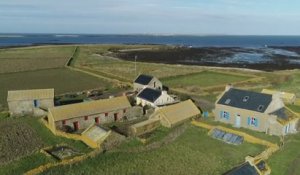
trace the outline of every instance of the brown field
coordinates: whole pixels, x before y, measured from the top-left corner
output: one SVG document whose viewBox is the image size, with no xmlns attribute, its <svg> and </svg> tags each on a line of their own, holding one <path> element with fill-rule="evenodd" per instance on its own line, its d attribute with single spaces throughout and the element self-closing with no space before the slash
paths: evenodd
<svg viewBox="0 0 300 175">
<path fill-rule="evenodd" d="M 1 121 L 0 124 L 0 138 L 1 142 L 0 147 L 0 165 L 6 164 L 21 157 L 29 155 L 43 146 L 43 142 L 38 136 L 37 132 L 33 129 L 26 123 L 23 123 L 19 122 L 10 120 L 8 121 Z"/>
<path fill-rule="evenodd" d="M 4 49 L 0 49 L 0 74 L 2 73 L 17 72 L 34 70 L 38 70 L 52 68 L 56 68 L 63 67 L 74 52 L 75 46 L 44 46 L 42 47 L 34 47 L 18 48 Z"/>
<path fill-rule="evenodd" d="M 55 88 L 55 95 L 70 92 L 77 92 L 77 91 L 93 89 L 97 88 L 104 89 L 108 89 L 112 88 L 112 84 L 102 79 L 90 76 L 86 74 L 79 72 L 69 70 L 69 69 L 62 68 L 60 69 L 53 69 L 41 70 L 25 72 L 14 73 L 0 74 L 0 104 L 7 106 L 6 100 L 7 96 L 7 91 L 10 90 L 28 89 L 51 88 Z"/>
</svg>

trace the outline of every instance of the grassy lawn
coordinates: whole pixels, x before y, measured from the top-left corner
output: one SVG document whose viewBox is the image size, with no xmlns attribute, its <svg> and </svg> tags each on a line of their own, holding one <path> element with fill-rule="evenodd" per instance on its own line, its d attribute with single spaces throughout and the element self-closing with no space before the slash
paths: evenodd
<svg viewBox="0 0 300 175">
<path fill-rule="evenodd" d="M 274 88 L 275 90 L 275 88 L 279 90 L 284 91 L 295 93 L 299 98 L 300 96 L 300 74 L 299 70 L 295 70 L 291 72 L 288 72 L 289 75 L 290 73 L 290 78 L 285 81 L 280 83 L 281 84 L 277 84 Z"/>
<path fill-rule="evenodd" d="M 237 82 L 249 79 L 249 77 L 245 76 L 232 75 L 230 74 L 216 72 L 208 71 L 203 71 L 203 72 L 184 75 L 175 76 L 162 79 L 162 82 L 166 84 L 168 86 L 175 88 L 189 86 L 194 86 L 205 87 L 219 85 Z"/>
<path fill-rule="evenodd" d="M 14 161 L 8 164 L 0 165 L 0 174 L 22 174 L 27 171 L 31 169 L 39 166 L 46 163 L 56 161 L 54 158 L 48 157 L 38 151 L 42 147 L 53 146 L 59 144 L 66 144 L 75 149 L 83 153 L 89 152 L 91 150 L 81 142 L 68 139 L 61 137 L 57 137 L 50 132 L 37 118 L 30 117 L 14 118 L 2 116 L 0 114 L 0 123 L 5 122 L 10 127 L 9 123 L 16 124 L 27 125 L 31 127 L 27 129 L 33 130 L 35 134 L 31 137 L 37 137 L 37 139 L 41 140 L 42 144 L 36 145 L 36 150 L 28 155 L 19 155 L 13 158 Z M 14 145 L 14 149 L 18 150 L 19 149 L 29 149 L 23 144 L 17 145 L 12 143 L 24 138 L 19 137 L 21 136 L 17 132 L 17 130 L 10 130 L 8 127 L 6 132 L 1 132 L 1 134 L 5 134 L 7 132 L 11 132 L 13 139 L 7 142 L 12 142 L 11 145 Z M 8 151 L 12 151 L 12 149 L 8 149 L 6 150 L 2 150 L 3 152 Z"/>
<path fill-rule="evenodd" d="M 0 104 L 7 105 L 6 101 L 7 95 L 7 90 L 27 89 L 50 88 L 55 88 L 55 94 L 59 94 L 69 92 L 98 88 L 107 89 L 112 88 L 112 84 L 102 79 L 90 76 L 83 73 L 78 72 L 69 70 L 64 68 L 60 69 L 51 69 L 34 71 L 15 73 L 0 74 Z"/>
<path fill-rule="evenodd" d="M 282 150 L 279 151 L 274 154 L 268 161 L 269 164 L 272 170 L 272 175 L 298 175 L 300 171 L 300 150 L 299 152 L 300 144 L 300 134 L 298 133 L 299 134 L 287 136 L 285 139 L 285 144 Z"/>
<path fill-rule="evenodd" d="M 18 48 L 0 49 L 0 73 L 18 72 L 25 71 L 45 69 L 54 68 L 64 67 L 65 64 L 72 55 L 76 46 L 42 46 L 40 47 L 32 47 Z"/>
<path fill-rule="evenodd" d="M 55 168 L 51 169 L 43 174 L 126 174 L 175 174 L 221 174 L 225 172 L 240 163 L 244 161 L 245 156 L 250 155 L 255 155 L 261 152 L 264 148 L 262 146 L 245 143 L 239 146 L 233 146 L 211 138 L 207 134 L 207 130 L 189 125 L 185 132 L 173 142 L 152 150 L 141 152 L 126 152 L 126 150 L 118 152 L 108 152 L 74 165 Z M 129 142 L 129 147 L 133 148 L 141 146 L 138 144 Z M 137 142 L 134 139 L 133 142 Z"/>
</svg>

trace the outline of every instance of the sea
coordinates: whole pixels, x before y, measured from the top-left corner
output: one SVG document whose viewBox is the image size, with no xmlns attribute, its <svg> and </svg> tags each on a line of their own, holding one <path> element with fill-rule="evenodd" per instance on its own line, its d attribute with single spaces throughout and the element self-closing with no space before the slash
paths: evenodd
<svg viewBox="0 0 300 175">
<path fill-rule="evenodd" d="M 231 36 L 227 35 L 219 36 L 203 36 L 181 35 L 120 35 L 88 34 L 0 34 L 0 47 L 23 46 L 37 45 L 54 44 L 154 44 L 173 45 L 193 47 L 244 47 L 257 48 L 269 46 L 300 46 L 300 36 Z"/>
</svg>

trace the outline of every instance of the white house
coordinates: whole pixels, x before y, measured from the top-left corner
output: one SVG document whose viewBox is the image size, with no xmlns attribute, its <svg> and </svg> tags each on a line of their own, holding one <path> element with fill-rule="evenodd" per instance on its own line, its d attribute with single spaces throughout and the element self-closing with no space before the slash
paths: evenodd
<svg viewBox="0 0 300 175">
<path fill-rule="evenodd" d="M 154 107 L 162 106 L 174 103 L 175 102 L 174 98 L 169 95 L 168 95 L 166 91 L 162 91 L 157 89 L 147 88 L 142 89 L 137 95 L 136 100 L 137 105 L 141 104 L 142 106 L 146 106 L 148 105 Z"/>
</svg>

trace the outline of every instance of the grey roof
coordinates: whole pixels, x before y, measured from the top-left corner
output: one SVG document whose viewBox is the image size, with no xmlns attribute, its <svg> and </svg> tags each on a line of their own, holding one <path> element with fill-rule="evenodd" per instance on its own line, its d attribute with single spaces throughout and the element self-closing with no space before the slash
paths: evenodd
<svg viewBox="0 0 300 175">
<path fill-rule="evenodd" d="M 223 174 L 226 175 L 259 175 L 259 174 L 253 165 L 252 167 L 249 162 L 247 162 Z"/>
<path fill-rule="evenodd" d="M 141 75 L 138 76 L 134 82 L 140 84 L 144 85 L 148 85 L 153 78 L 153 76 L 141 74 Z"/>
<path fill-rule="evenodd" d="M 286 113 L 285 108 L 281 108 L 269 114 L 274 115 L 283 120 L 288 120 L 289 118 Z"/>
<path fill-rule="evenodd" d="M 162 91 L 154 89 L 148 88 L 146 88 L 142 90 L 138 95 L 138 97 L 148 101 L 153 102 L 155 101 L 161 96 L 162 92 Z"/>
<path fill-rule="evenodd" d="M 264 113 L 267 108 L 271 102 L 272 100 L 272 95 L 255 92 L 232 88 L 225 92 L 224 94 L 217 103 L 220 104 L 238 108 L 254 111 Z"/>
</svg>

